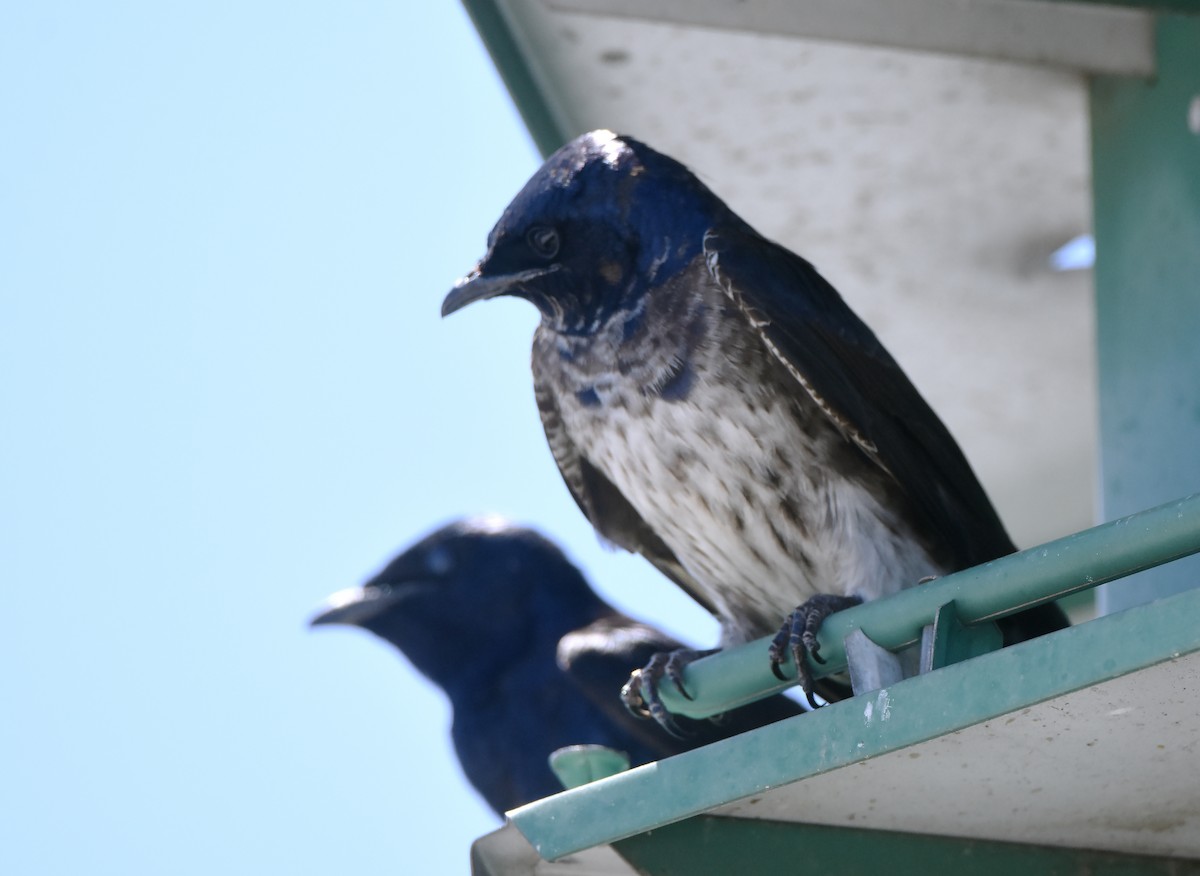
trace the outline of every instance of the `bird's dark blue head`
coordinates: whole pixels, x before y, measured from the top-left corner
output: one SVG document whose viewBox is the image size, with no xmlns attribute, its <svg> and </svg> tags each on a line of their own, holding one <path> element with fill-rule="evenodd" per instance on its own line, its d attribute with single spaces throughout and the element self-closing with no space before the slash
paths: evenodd
<svg viewBox="0 0 1200 876">
<path fill-rule="evenodd" d="M 580 334 L 595 331 L 617 312 L 634 307 L 639 296 L 687 267 L 702 250 L 704 233 L 728 209 L 682 164 L 631 138 L 601 130 L 582 135 L 556 151 L 516 196 L 490 234 L 487 255 L 447 296 L 442 307 L 443 317 L 473 302 L 506 294 L 528 299 L 540 309 L 544 322 L 558 332 Z"/>
<path fill-rule="evenodd" d="M 440 528 L 400 554 L 364 586 L 336 592 L 312 621 L 312 625 L 345 624 L 364 628 L 397 646 L 420 672 L 451 693 L 478 676 L 540 650 L 551 665 L 559 637 L 612 611 L 590 588 L 580 572 L 553 543 L 537 533 L 495 517 L 479 517 L 459 521 Z"/>
</svg>

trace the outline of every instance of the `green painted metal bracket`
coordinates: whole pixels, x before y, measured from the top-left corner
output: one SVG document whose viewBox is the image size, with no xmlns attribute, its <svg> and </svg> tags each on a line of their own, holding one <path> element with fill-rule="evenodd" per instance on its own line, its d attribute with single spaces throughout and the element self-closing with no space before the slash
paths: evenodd
<svg viewBox="0 0 1200 876">
<path fill-rule="evenodd" d="M 549 757 L 551 769 L 565 788 L 570 789 L 623 772 L 630 768 L 630 758 L 624 753 L 601 745 L 591 744 L 580 744 L 557 749 Z"/>
<path fill-rule="evenodd" d="M 809 662 L 814 676 L 821 677 L 846 671 L 845 636 L 861 628 L 872 641 L 893 652 L 917 643 L 941 607 L 952 601 L 961 624 L 989 621 L 1200 551 L 1200 493 L 932 581 L 891 596 L 834 614 L 825 621 L 818 637 L 824 663 Z M 694 662 L 684 669 L 684 685 L 693 698 L 688 700 L 668 686 L 661 690 L 664 703 L 671 712 L 699 718 L 718 714 L 792 686 L 794 681 L 780 682 L 772 673 L 766 656 L 770 639 L 764 638 Z M 786 669 L 794 678 L 794 666 Z"/>
<path fill-rule="evenodd" d="M 1013 874 L 1087 874 L 1093 876 L 1177 876 L 1200 873 L 1200 863 L 1167 858 L 864 829 L 702 816 L 614 843 L 615 850 L 639 871 L 657 876 L 699 876 L 705 874 L 776 875 L 789 872 L 917 876 L 969 873 L 973 876 L 1009 876 Z"/>
<path fill-rule="evenodd" d="M 607 844 L 701 814 L 721 805 L 937 737 L 1200 649 L 1200 593 L 1199 589 L 1135 608 L 905 680 L 874 694 L 842 701 L 817 710 L 535 802 L 508 813 L 510 819 L 544 859 L 551 860 L 598 845 Z"/>
<path fill-rule="evenodd" d="M 937 608 L 933 623 L 927 627 L 922 642 L 921 671 L 925 672 L 940 668 L 996 650 L 1002 646 L 1002 634 L 995 622 L 987 621 L 976 624 L 964 624 L 960 616 L 955 602 L 951 601 Z"/>
</svg>

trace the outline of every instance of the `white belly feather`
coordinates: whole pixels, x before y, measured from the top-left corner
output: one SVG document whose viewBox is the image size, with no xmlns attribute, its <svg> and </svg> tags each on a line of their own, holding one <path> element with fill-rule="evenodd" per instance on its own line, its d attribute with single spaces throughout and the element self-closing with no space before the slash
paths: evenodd
<svg viewBox="0 0 1200 876">
<path fill-rule="evenodd" d="M 647 412 L 634 414 L 623 404 L 604 404 L 594 409 L 577 409 L 564 423 L 583 453 L 611 480 L 671 549 L 704 590 L 722 622 L 724 646 L 774 632 L 787 613 L 816 593 L 852 594 L 870 600 L 916 583 L 923 576 L 942 573 L 896 517 L 863 484 L 824 470 L 812 461 L 813 441 L 775 408 L 747 407 L 739 393 L 710 386 L 698 387 L 683 401 L 650 400 Z M 781 472 L 783 483 L 772 485 L 767 461 L 803 456 L 804 476 Z M 781 511 L 785 494 L 800 513 L 797 522 Z M 832 432 L 818 440 L 837 440 Z"/>
</svg>

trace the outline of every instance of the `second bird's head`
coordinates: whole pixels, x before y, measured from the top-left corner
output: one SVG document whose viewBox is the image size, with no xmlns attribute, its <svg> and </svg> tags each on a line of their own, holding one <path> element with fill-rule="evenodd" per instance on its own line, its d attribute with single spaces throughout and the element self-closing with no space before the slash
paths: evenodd
<svg viewBox="0 0 1200 876">
<path fill-rule="evenodd" d="M 443 317 L 475 301 L 506 295 L 524 298 L 538 307 L 544 323 L 558 332 L 573 334 L 593 333 L 617 312 L 635 306 L 639 296 L 692 263 L 702 250 L 704 234 L 725 207 L 685 166 L 633 139 L 602 130 L 580 136 L 551 155 L 509 205 L 489 236 L 487 253 L 477 266 L 454 287 L 442 304 Z"/>
<path fill-rule="evenodd" d="M 560 636 L 610 611 L 558 547 L 536 532 L 491 515 L 460 520 L 439 528 L 398 555 L 365 585 L 336 592 L 311 621 L 312 625 L 338 624 L 361 627 L 390 642 L 405 654 L 419 671 L 449 691 L 478 669 L 516 659 L 543 649 L 543 658 L 551 661 Z"/>
</svg>

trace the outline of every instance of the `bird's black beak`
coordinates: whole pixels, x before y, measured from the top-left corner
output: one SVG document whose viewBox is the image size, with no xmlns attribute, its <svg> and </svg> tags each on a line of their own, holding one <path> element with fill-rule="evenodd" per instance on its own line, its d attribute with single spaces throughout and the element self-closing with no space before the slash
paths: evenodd
<svg viewBox="0 0 1200 876">
<path fill-rule="evenodd" d="M 337 624 L 361 626 L 363 621 L 370 619 L 393 602 L 388 591 L 375 587 L 360 586 L 345 589 L 337 592 L 329 597 L 309 622 L 310 626 Z"/>
<path fill-rule="evenodd" d="M 493 298 L 501 295 L 518 293 L 525 283 L 557 270 L 558 265 L 552 265 L 530 269 L 509 274 L 491 275 L 484 273 L 482 263 L 469 274 L 459 280 L 443 302 L 440 314 L 444 317 L 474 302 Z"/>
</svg>

